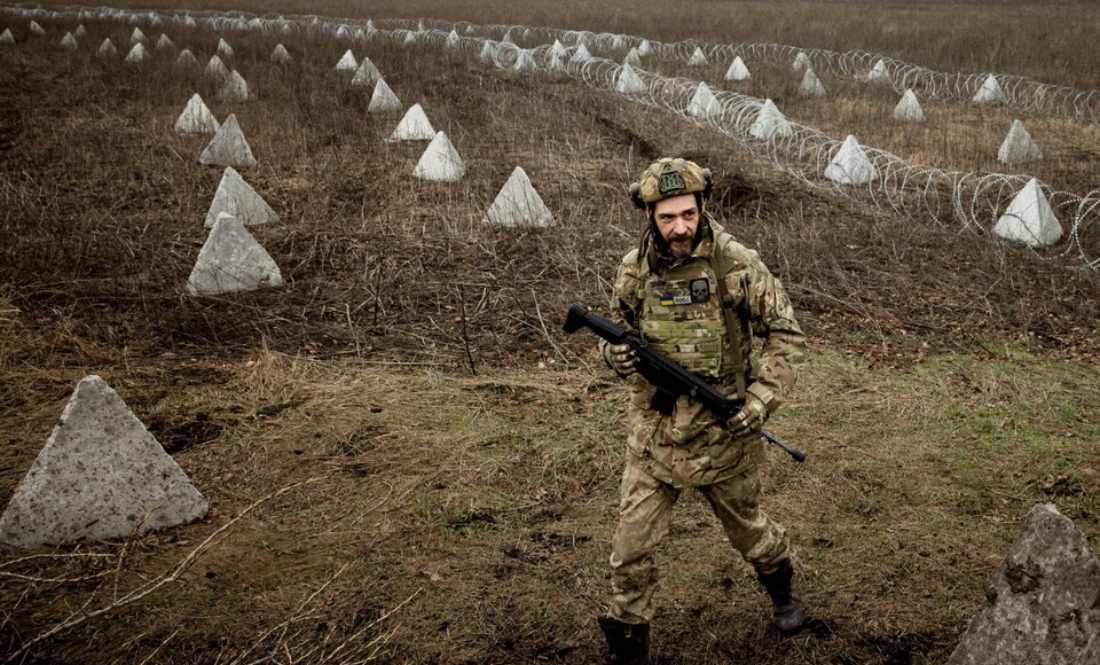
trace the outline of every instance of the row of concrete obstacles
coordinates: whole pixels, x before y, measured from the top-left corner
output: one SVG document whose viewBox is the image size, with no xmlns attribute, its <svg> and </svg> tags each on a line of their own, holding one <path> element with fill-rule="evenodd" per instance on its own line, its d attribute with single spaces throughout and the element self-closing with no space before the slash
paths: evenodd
<svg viewBox="0 0 1100 665">
<path fill-rule="evenodd" d="M 994 226 L 993 232 L 1003 238 L 1024 243 L 1033 247 L 1051 245 L 1063 236 L 1063 229 L 1036 180 L 1032 179 L 1015 197 Z M 841 185 L 872 186 L 881 174 L 854 135 L 849 135 L 839 147 L 823 173 L 825 178 Z M 768 142 L 796 136 L 797 130 L 771 99 L 767 99 L 759 108 L 755 119 L 748 127 L 747 134 L 759 140 Z M 1014 120 L 998 152 L 998 160 L 1008 165 L 1041 159 L 1042 154 L 1020 121 Z M 685 111 L 688 116 L 702 119 L 722 113 L 720 103 L 706 83 L 699 81 Z M 623 64 L 616 83 L 616 92 L 628 95 L 644 92 L 647 86 L 630 64 Z M 919 103 L 911 90 L 907 90 L 894 112 L 895 117 L 902 119 L 923 118 Z"/>
<path fill-rule="evenodd" d="M 205 220 L 211 231 L 199 254 L 186 287 L 191 295 L 210 295 L 283 285 L 283 280 L 275 262 L 245 227 L 277 218 L 274 211 L 234 168 L 252 166 L 257 162 L 233 114 L 221 125 L 196 92 L 175 122 L 176 131 L 182 134 L 216 133 L 198 159 L 201 164 L 227 167 Z M 457 182 L 465 176 L 465 165 L 454 145 L 443 131 L 435 131 L 421 105 L 415 103 L 406 113 L 386 142 L 431 140 L 411 173 L 414 177 L 430 181 Z M 554 225 L 553 216 L 521 167 L 516 167 L 483 217 L 483 224 L 509 227 Z M 363 81 L 374 81 L 370 112 L 400 110 L 400 104 L 368 57 L 359 62 L 349 49 L 336 65 L 336 71 L 355 72 L 352 85 L 364 85 Z M 393 102 L 380 107 L 388 95 Z"/>
<path fill-rule="evenodd" d="M 92 375 L 79 383 L 58 424 L 0 519 L 0 544 L 23 548 L 71 541 L 121 538 L 203 518 L 208 506 L 201 494 L 117 394 L 100 377 Z M 209 295 L 279 286 L 284 282 L 277 264 L 246 227 L 278 221 L 277 213 L 234 167 L 251 167 L 257 161 L 233 113 L 220 123 L 198 93 L 191 97 L 174 125 L 179 134 L 214 134 L 199 157 L 200 164 L 226 167 L 203 222 L 209 232 L 185 287 L 191 295 Z M 412 105 L 386 141 L 431 141 L 412 173 L 419 179 L 453 182 L 461 179 L 466 170 L 457 151 L 443 132 L 436 132 L 420 104 Z M 555 220 L 522 168 L 516 167 L 483 217 L 484 224 L 503 226 L 551 226 Z M 375 71 L 374 85 L 385 85 L 368 58 L 351 68 L 343 57 L 341 71 Z M 272 55 L 290 57 L 281 44 Z"/>
<path fill-rule="evenodd" d="M 1033 246 L 1048 246 L 1062 237 L 1064 231 L 1036 182 L 1021 190 L 994 226 L 994 234 Z M 864 185 L 873 182 L 880 175 L 854 136 L 848 136 L 824 172 L 826 178 L 843 185 Z M 367 111 L 383 112 L 401 109 L 401 103 L 367 57 L 359 64 L 350 48 L 334 66 L 338 72 L 355 72 L 351 85 L 376 85 Z M 463 177 L 465 168 L 453 145 L 444 135 L 435 138 L 414 170 L 416 177 L 453 182 Z M 1008 165 L 1041 159 L 1042 153 L 1020 121 L 1015 119 L 998 152 L 998 160 Z M 793 131 L 789 123 L 771 100 L 766 100 L 749 130 L 749 135 L 765 140 L 791 135 Z M 247 83 L 235 72 L 227 72 L 215 53 L 207 67 L 207 75 L 225 80 L 217 96 L 223 101 L 245 101 L 248 97 Z M 646 86 L 631 66 L 641 63 L 641 48 L 633 48 L 627 54 L 615 88 L 622 94 L 643 92 Z M 704 83 L 699 83 L 687 110 L 690 116 L 703 117 L 720 112 L 721 108 L 710 88 Z M 907 89 L 893 111 L 893 117 L 906 121 L 923 121 L 924 115 L 914 92 Z M 974 98 L 974 102 L 986 104 L 1005 101 L 1005 96 L 995 76 L 989 75 Z M 810 58 L 801 51 L 792 64 L 793 69 L 806 71 L 803 82 L 808 92 L 816 95 L 820 85 L 810 66 Z M 727 79 L 744 80 L 752 76 L 738 55 L 727 72 Z M 884 61 L 879 60 L 866 77 L 870 82 L 888 82 L 890 78 Z M 550 51 L 550 65 L 567 57 L 568 50 L 556 40 Z M 279 43 L 272 55 L 272 62 L 290 62 L 289 52 Z M 592 57 L 582 44 L 575 49 L 569 61 L 582 61 Z M 706 64 L 705 56 L 698 48 L 690 60 L 695 64 Z M 144 37 L 136 27 L 130 41 L 139 47 Z M 221 38 L 218 47 L 220 53 L 232 54 L 232 48 Z M 483 61 L 491 50 L 488 41 L 482 54 Z M 449 39 L 446 47 L 453 48 L 458 42 Z"/>
<path fill-rule="evenodd" d="M 1042 158 L 1041 152 L 1019 120 L 1014 120 L 1007 135 L 998 152 L 998 161 L 1005 164 L 1019 164 L 1038 160 Z M 775 136 L 789 135 L 789 124 L 770 99 L 766 102 L 771 105 L 759 111 L 753 135 L 765 139 Z M 687 108 L 688 116 L 702 118 L 721 113 L 721 106 L 710 87 L 704 82 L 699 82 Z M 892 118 L 904 122 L 924 122 L 925 116 L 917 96 L 911 89 L 907 89 L 892 111 Z M 636 70 L 637 65 L 625 62 L 616 81 L 616 91 L 621 94 L 632 95 L 645 93 L 648 88 Z M 811 69 L 806 69 L 799 93 L 805 97 L 825 97 L 824 87 Z M 740 63 L 740 56 L 734 63 Z"/>
</svg>

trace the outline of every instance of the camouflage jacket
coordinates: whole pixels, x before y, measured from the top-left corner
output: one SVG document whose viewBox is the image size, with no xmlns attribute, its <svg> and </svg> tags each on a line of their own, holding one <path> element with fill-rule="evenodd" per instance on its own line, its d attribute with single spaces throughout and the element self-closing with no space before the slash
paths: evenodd
<svg viewBox="0 0 1100 665">
<path fill-rule="evenodd" d="M 732 340 L 739 340 L 744 367 L 744 384 L 773 413 L 784 401 L 796 382 L 798 367 L 804 358 L 806 342 L 783 287 L 762 262 L 757 253 L 736 242 L 712 219 L 704 216 L 703 236 L 691 256 L 678 261 L 660 253 L 650 238 L 622 259 L 615 282 L 612 318 L 629 329 L 641 332 L 655 347 L 707 379 L 728 395 L 737 394 L 736 365 L 730 361 Z M 661 414 L 650 407 L 655 388 L 637 374 L 631 376 L 631 396 L 628 414 L 628 456 L 658 479 L 679 487 L 710 484 L 741 473 L 760 461 L 764 442 L 758 435 L 735 441 L 729 434 L 725 423 L 718 420 L 707 407 L 684 396 L 678 398 L 670 416 Z M 716 287 L 715 265 L 725 272 L 721 275 L 736 312 L 740 330 L 728 335 Z M 660 338 L 673 325 L 693 326 L 662 347 Z M 706 344 L 707 331 L 720 331 L 720 351 Z M 725 241 L 718 261 L 713 261 L 717 238 Z M 705 288 L 704 279 L 711 283 L 709 298 L 695 285 Z M 706 363 L 710 355 L 722 356 L 719 362 Z M 760 342 L 759 352 L 753 352 L 753 338 Z M 685 275 L 690 288 L 675 278 Z M 705 338 L 703 343 L 692 344 L 697 337 Z"/>
</svg>

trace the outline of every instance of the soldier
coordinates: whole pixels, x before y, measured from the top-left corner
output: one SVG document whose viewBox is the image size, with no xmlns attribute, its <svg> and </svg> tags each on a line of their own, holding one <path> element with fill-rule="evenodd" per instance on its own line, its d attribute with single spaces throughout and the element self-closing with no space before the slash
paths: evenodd
<svg viewBox="0 0 1100 665">
<path fill-rule="evenodd" d="M 774 604 L 773 623 L 784 633 L 796 632 L 805 622 L 805 608 L 796 585 L 785 529 L 759 509 L 759 470 L 764 441 L 758 432 L 791 391 L 807 344 L 784 289 L 755 253 L 737 242 L 704 210 L 712 185 L 710 171 L 684 159 L 663 158 L 647 168 L 629 190 L 634 203 L 645 211 L 650 223 L 638 247 L 623 257 L 614 287 L 615 305 L 611 318 L 646 338 L 651 346 L 745 404 L 729 422 L 721 422 L 708 408 L 684 395 L 677 398 L 670 414 L 662 414 L 653 403 L 656 388 L 635 372 L 636 356 L 630 346 L 601 343 L 601 352 L 611 368 L 631 382 L 626 460 L 620 490 L 619 523 L 612 542 L 612 598 L 609 612 L 598 620 L 608 642 L 610 663 L 629 665 L 648 663 L 649 626 L 655 611 L 653 596 L 658 576 L 653 553 L 668 531 L 672 508 L 683 488 L 696 488 L 704 495 L 721 524 L 732 547 L 752 566 Z M 762 342 L 758 360 L 753 360 L 753 336 Z"/>
</svg>

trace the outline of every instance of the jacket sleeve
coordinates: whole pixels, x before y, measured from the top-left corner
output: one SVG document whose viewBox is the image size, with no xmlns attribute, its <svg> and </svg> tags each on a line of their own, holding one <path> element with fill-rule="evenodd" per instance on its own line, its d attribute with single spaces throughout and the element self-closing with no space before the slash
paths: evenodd
<svg viewBox="0 0 1100 665">
<path fill-rule="evenodd" d="M 749 251 L 747 256 L 746 285 L 746 303 L 754 336 L 762 341 L 762 345 L 756 379 L 746 390 L 762 400 L 770 413 L 775 411 L 788 397 L 797 380 L 798 370 L 805 357 L 807 341 L 795 317 L 791 303 L 780 281 L 772 275 L 755 251 Z"/>
<path fill-rule="evenodd" d="M 621 262 L 618 268 L 613 290 L 611 309 L 609 317 L 612 321 L 630 331 L 638 331 L 637 313 L 640 302 L 638 291 L 640 280 L 640 273 L 637 259 L 638 251 L 635 249 L 628 253 Z M 610 365 L 608 358 L 608 343 L 600 337 L 598 345 L 601 356 Z"/>
</svg>

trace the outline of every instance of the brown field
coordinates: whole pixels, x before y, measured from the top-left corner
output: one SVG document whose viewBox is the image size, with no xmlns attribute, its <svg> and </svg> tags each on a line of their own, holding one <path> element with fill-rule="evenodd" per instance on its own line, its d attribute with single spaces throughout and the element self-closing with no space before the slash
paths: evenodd
<svg viewBox="0 0 1100 665">
<path fill-rule="evenodd" d="M 571 301 L 606 308 L 616 264 L 644 227 L 624 188 L 653 157 L 680 153 L 716 171 L 715 213 L 785 282 L 814 349 L 796 396 L 771 427 L 811 455 L 802 467 L 775 453 L 767 468 L 766 507 L 791 529 L 815 626 L 792 639 L 774 634 L 750 572 L 727 548 L 703 501 L 685 493 L 661 556 L 665 568 L 654 635 L 656 663 L 913 664 L 945 661 L 1030 505 L 1051 500 L 1095 541 L 1100 535 L 1097 361 L 1100 279 L 948 224 L 897 218 L 806 186 L 713 132 L 565 79 L 498 71 L 431 47 L 361 46 L 407 106 L 417 101 L 454 142 L 468 167 L 464 181 L 446 186 L 409 177 L 424 144 L 384 144 L 401 114 L 366 114 L 368 95 L 332 70 L 347 44 L 301 35 L 224 34 L 256 98 L 246 104 L 220 104 L 200 71 L 182 72 L 165 56 L 135 68 L 90 57 L 105 36 L 124 49 L 133 26 L 90 21 L 77 54 L 54 46 L 74 23 L 44 23 L 48 36 L 26 40 L 26 23 L 0 14 L 20 42 L 0 49 L 0 506 L 7 504 L 81 376 L 97 372 L 116 388 L 212 503 L 209 520 L 144 538 L 0 554 L 0 652 L 27 663 L 593 663 L 603 650 L 594 618 L 603 608 L 623 437 L 624 392 L 596 357 L 592 338 L 559 332 Z M 620 32 L 668 41 L 771 42 L 839 50 L 863 49 L 949 71 L 997 71 L 1085 89 L 1100 88 L 1100 56 L 1090 35 L 1100 13 L 1091 3 L 974 3 L 702 2 L 513 2 L 414 0 L 406 3 L 350 2 L 191 3 L 193 9 L 244 9 L 366 18 L 420 17 Z M 221 170 L 196 163 L 206 137 L 178 137 L 171 127 L 192 92 L 199 92 L 220 119 L 235 112 L 260 163 L 241 173 L 280 214 L 280 222 L 252 230 L 283 270 L 286 288 L 213 298 L 182 296 Z M 743 92 L 775 99 L 792 118 L 841 138 L 847 133 L 915 162 L 953 169 L 989 171 L 1012 115 L 945 103 L 924 108 L 930 121 L 916 131 L 877 121 L 895 101 L 883 91 L 823 77 L 830 99 L 799 101 L 796 76 L 763 69 Z M 1025 118 L 1047 159 L 1020 170 L 1081 195 L 1100 185 L 1100 129 L 1063 120 Z M 515 165 L 523 165 L 559 222 L 552 230 L 493 230 L 480 218 Z M 168 36 L 206 63 L 220 34 L 171 28 Z M 297 60 L 280 71 L 267 58 L 281 40 Z M 129 602 L 127 593 L 161 580 L 153 591 Z M 69 619 L 76 624 L 23 648 Z M 174 9 L 171 1 L 120 4 Z M 724 64 L 702 77 L 720 82 Z"/>
</svg>

